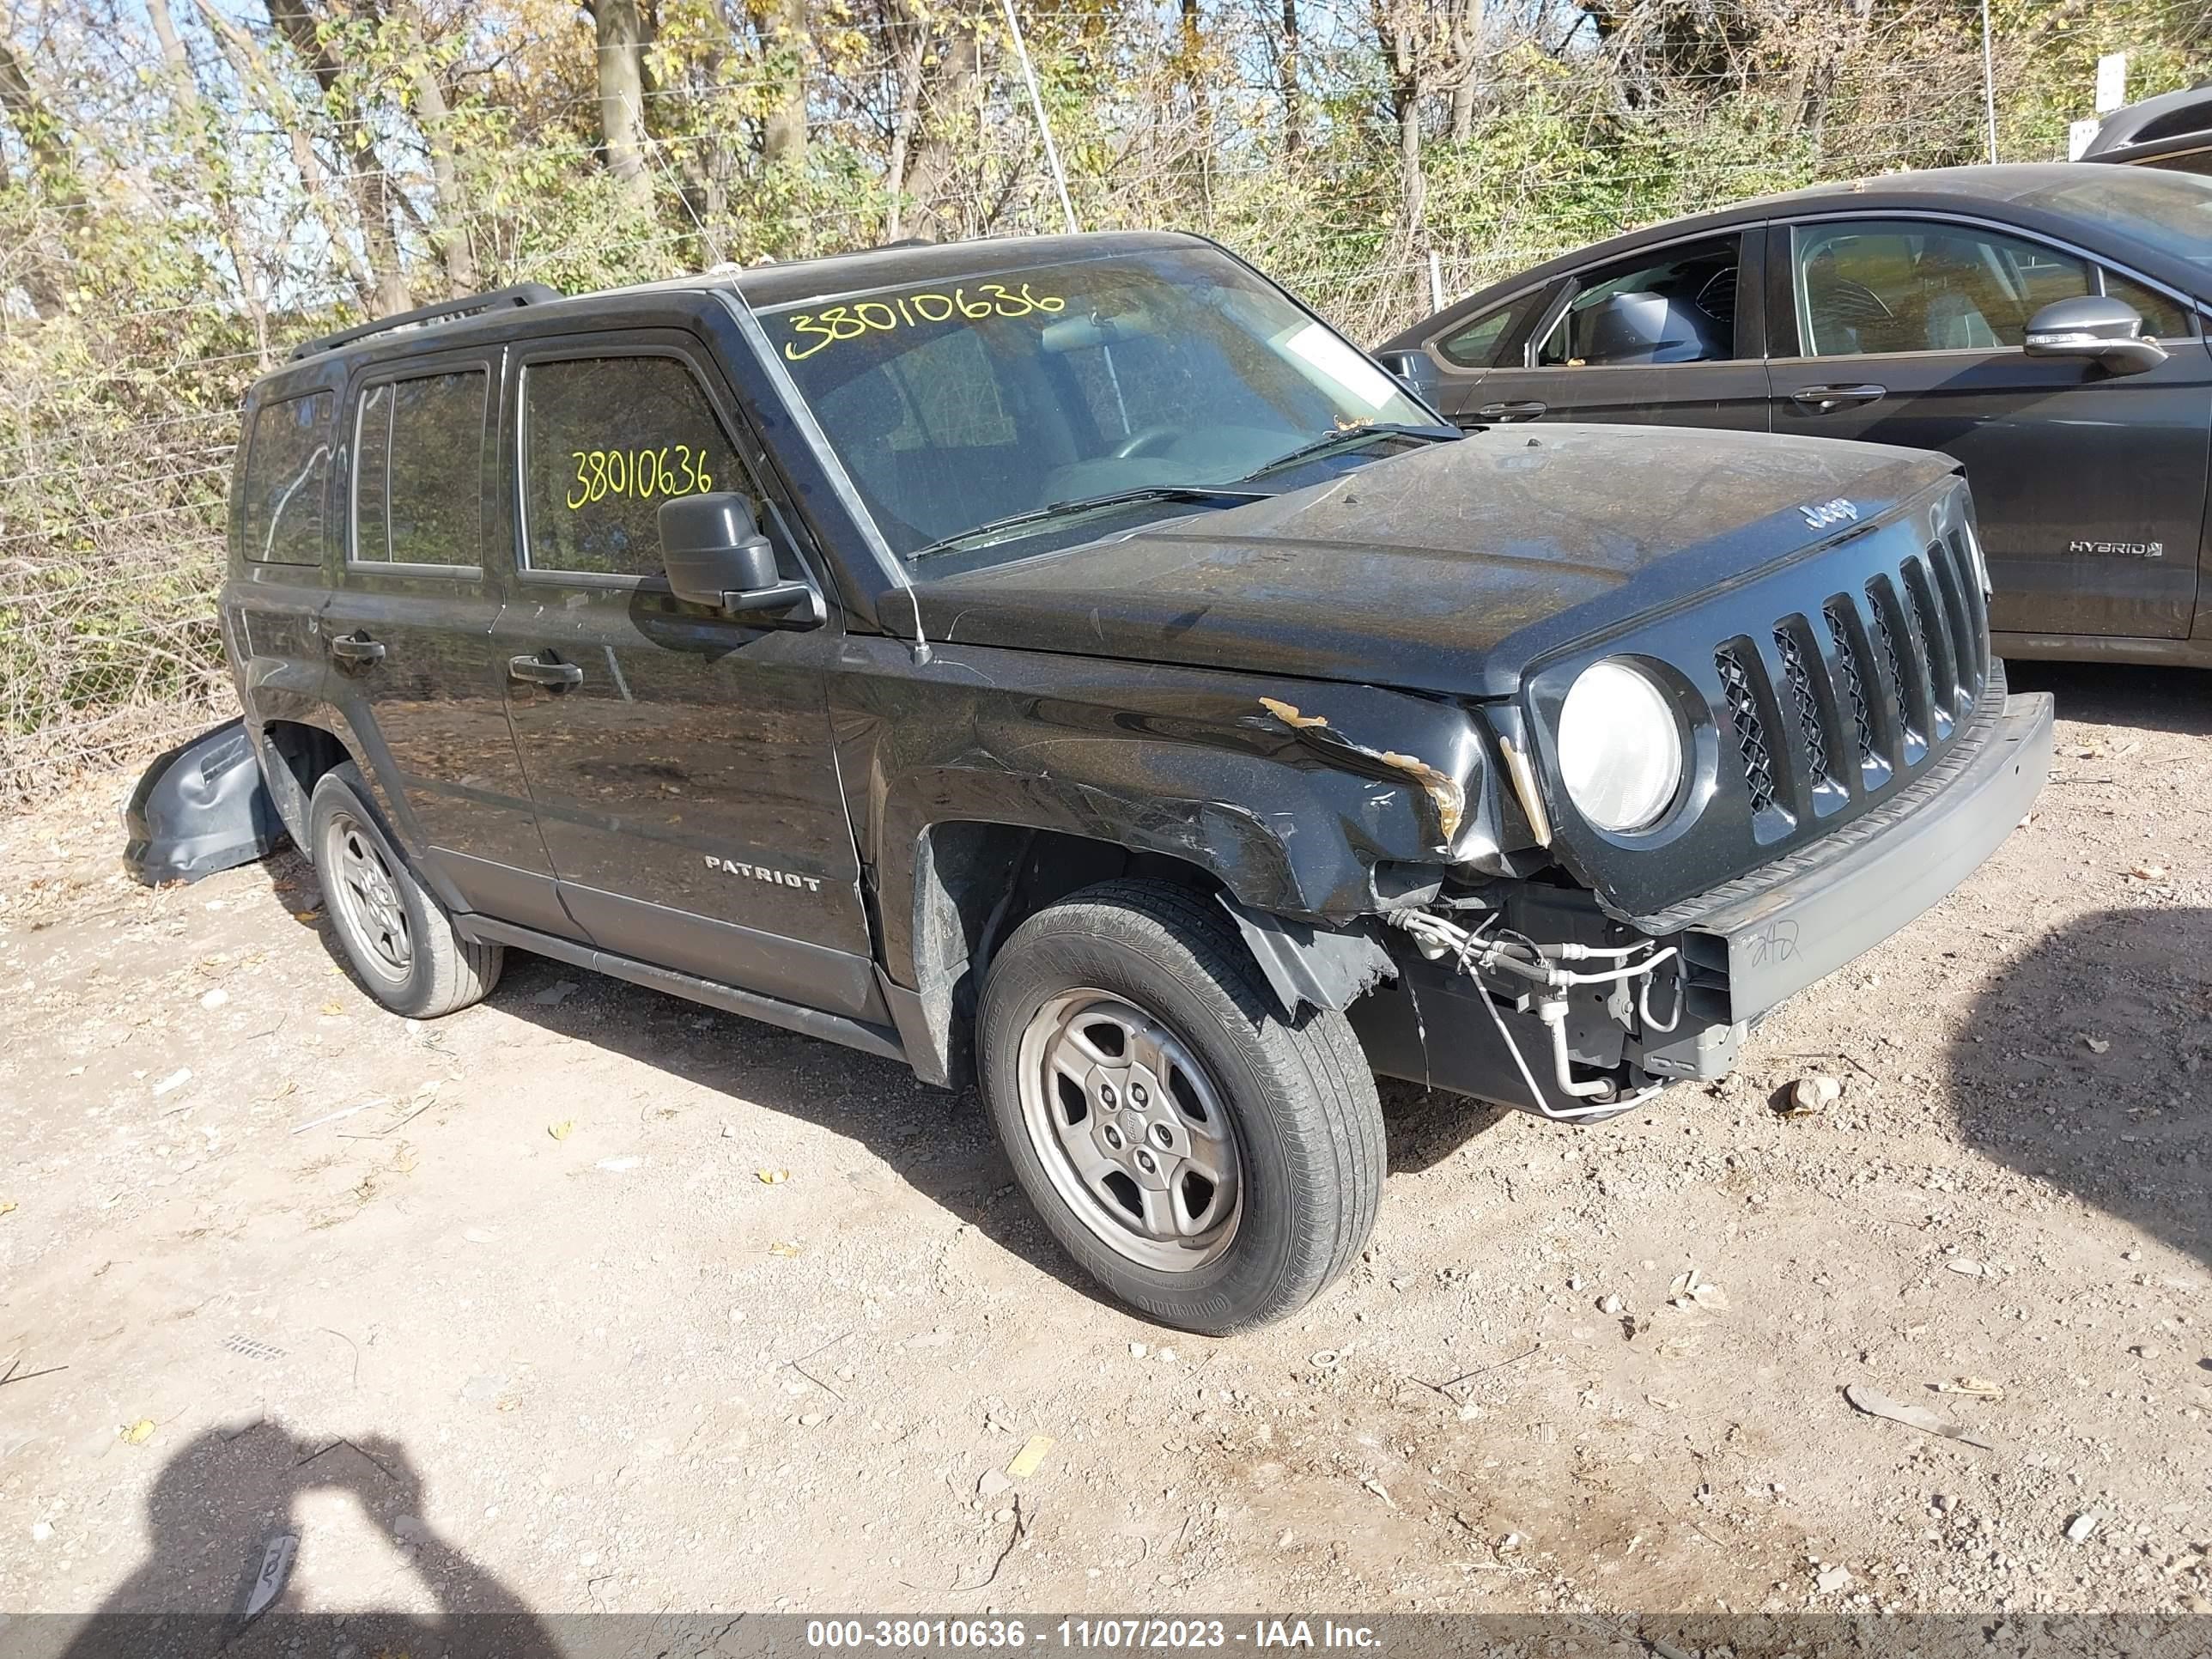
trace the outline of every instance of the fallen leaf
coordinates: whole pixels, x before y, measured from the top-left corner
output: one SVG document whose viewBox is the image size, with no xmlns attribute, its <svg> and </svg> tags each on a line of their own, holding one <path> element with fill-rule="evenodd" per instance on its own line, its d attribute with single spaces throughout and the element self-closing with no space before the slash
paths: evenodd
<svg viewBox="0 0 2212 1659">
<path fill-rule="evenodd" d="M 772 1185 L 783 1183 L 790 1178 L 791 1172 L 787 1169 L 764 1169 L 757 1171 L 757 1180 L 763 1184 Z"/>
<path fill-rule="evenodd" d="M 801 1252 L 799 1245 L 794 1243 L 779 1241 L 768 1246 L 768 1255 L 782 1257 L 797 1257 Z"/>
<path fill-rule="evenodd" d="M 343 1016 L 346 1011 L 342 1004 L 335 1000 L 321 1005 L 320 1014 L 328 1017 L 337 1017 Z"/>
<path fill-rule="evenodd" d="M 319 920 L 322 913 L 319 908 L 293 912 L 294 920 L 302 922 L 311 922 Z"/>
<path fill-rule="evenodd" d="M 2154 864 L 2139 864 L 2132 867 L 2130 872 L 2134 878 L 2148 881 L 2160 881 L 2165 879 L 2167 873 L 2165 866 Z"/>
<path fill-rule="evenodd" d="M 573 1119 L 564 1119 L 549 1125 L 547 1131 L 550 1136 L 557 1141 L 565 1141 L 574 1132 L 576 1124 Z"/>
<path fill-rule="evenodd" d="M 1040 1433 L 1030 1436 L 1021 1449 L 1006 1467 L 1006 1474 L 1015 1480 L 1026 1479 L 1036 1474 L 1056 1443 L 1053 1437 Z"/>
<path fill-rule="evenodd" d="M 151 1438 L 155 1430 L 155 1425 L 151 1419 L 142 1419 L 118 1431 L 119 1437 L 126 1444 L 141 1445 Z"/>
<path fill-rule="evenodd" d="M 14 1212 L 19 1207 L 17 1201 L 11 1200 L 0 1200 L 0 1216 L 4 1216 Z"/>
</svg>

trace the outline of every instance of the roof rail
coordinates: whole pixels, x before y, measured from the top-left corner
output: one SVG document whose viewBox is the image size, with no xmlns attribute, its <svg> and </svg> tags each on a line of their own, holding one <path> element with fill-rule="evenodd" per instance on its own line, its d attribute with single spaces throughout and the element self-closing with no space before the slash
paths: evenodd
<svg viewBox="0 0 2212 1659">
<path fill-rule="evenodd" d="M 505 307 L 519 307 L 548 302 L 565 297 L 554 289 L 541 283 L 526 283 L 477 295 L 447 301 L 380 319 L 305 342 L 289 353 L 289 361 L 296 361 L 379 333 L 489 311 Z"/>
</svg>

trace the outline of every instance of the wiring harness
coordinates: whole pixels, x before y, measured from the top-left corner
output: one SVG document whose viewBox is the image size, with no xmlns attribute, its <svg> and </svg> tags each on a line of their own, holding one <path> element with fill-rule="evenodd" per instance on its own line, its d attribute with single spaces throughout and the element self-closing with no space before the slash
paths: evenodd
<svg viewBox="0 0 2212 1659">
<path fill-rule="evenodd" d="M 1663 1024 L 1653 1018 L 1650 1001 L 1655 971 L 1679 953 L 1648 939 L 1620 947 L 1569 943 L 1540 944 L 1523 934 L 1502 927 L 1495 914 L 1471 927 L 1431 911 L 1405 909 L 1386 913 L 1388 921 L 1411 934 L 1422 954 L 1431 961 L 1450 958 L 1486 993 L 1481 999 L 1540 1112 L 1547 1118 L 1566 1121 L 1618 1114 L 1656 1094 L 1665 1085 L 1656 1082 L 1623 1096 L 1610 1079 L 1577 1080 L 1572 1076 L 1566 1030 L 1570 993 L 1579 987 L 1613 986 L 1621 995 L 1615 1015 L 1626 1016 L 1626 992 L 1632 986 L 1636 1009 L 1647 1030 L 1672 1031 L 1682 1011 L 1679 985 L 1674 1010 Z M 1555 1106 L 1540 1085 L 1501 1013 L 1485 974 L 1510 975 L 1534 988 L 1534 1011 L 1550 1033 L 1554 1087 L 1563 1095 L 1587 1104 Z M 1608 965 L 1583 971 L 1561 964 L 1599 961 Z"/>
</svg>

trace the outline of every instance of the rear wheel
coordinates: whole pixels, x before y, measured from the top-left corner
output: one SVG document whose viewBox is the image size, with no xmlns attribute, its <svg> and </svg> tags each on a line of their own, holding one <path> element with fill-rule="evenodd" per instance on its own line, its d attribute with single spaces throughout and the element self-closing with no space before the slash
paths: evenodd
<svg viewBox="0 0 2212 1659">
<path fill-rule="evenodd" d="M 446 908 L 416 879 L 372 808 L 356 768 L 344 763 L 318 780 L 310 802 L 308 842 L 330 916 L 343 951 L 373 997 L 392 1012 L 422 1019 L 447 1014 L 479 1000 L 495 986 L 504 963 L 499 945 L 473 943 L 459 937 Z"/>
<path fill-rule="evenodd" d="M 1344 1271 L 1370 1231 L 1384 1171 L 1382 1120 L 1371 1073 L 1344 1014 L 1332 1010 L 1284 1019 L 1219 907 L 1165 883 L 1119 880 L 1080 892 L 1024 922 L 994 962 L 979 1012 L 978 1051 L 986 1105 L 1019 1182 L 1058 1242 L 1112 1294 L 1166 1325 L 1218 1335 L 1282 1317 L 1303 1306 Z"/>
</svg>

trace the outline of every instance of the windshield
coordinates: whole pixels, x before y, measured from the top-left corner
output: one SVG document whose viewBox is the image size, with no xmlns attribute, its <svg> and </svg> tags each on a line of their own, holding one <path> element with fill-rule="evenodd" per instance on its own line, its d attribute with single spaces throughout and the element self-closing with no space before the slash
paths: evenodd
<svg viewBox="0 0 2212 1659">
<path fill-rule="evenodd" d="M 895 551 L 902 556 L 1044 507 L 1133 492 L 1231 483 L 1333 433 L 1372 425 L 1434 428 L 1435 419 L 1359 352 L 1261 278 L 1212 249 L 1192 246 L 994 270 L 975 280 L 881 289 L 763 310 L 766 330 Z M 1163 495 L 1147 494 L 1128 505 L 1189 512 Z M 1364 459 L 1382 449 L 1347 445 L 1346 453 Z"/>
<path fill-rule="evenodd" d="M 2086 169 L 2082 178 L 2029 191 L 2020 198 L 2027 204 L 2060 210 L 2077 219 L 2100 225 L 2184 260 L 2212 278 L 2212 179 L 2160 170 L 2096 167 Z"/>
</svg>

